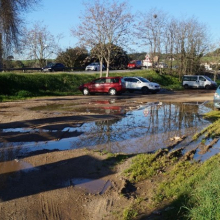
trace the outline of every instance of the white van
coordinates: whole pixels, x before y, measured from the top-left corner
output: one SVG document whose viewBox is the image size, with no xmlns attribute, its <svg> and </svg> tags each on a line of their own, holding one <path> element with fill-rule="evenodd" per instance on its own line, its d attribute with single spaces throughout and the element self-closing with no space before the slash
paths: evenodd
<svg viewBox="0 0 220 220">
<path fill-rule="evenodd" d="M 182 85 L 185 89 L 190 88 L 199 88 L 212 89 L 216 89 L 217 87 L 217 83 L 213 81 L 213 80 L 206 76 L 202 75 L 185 75 L 183 76 Z"/>
</svg>

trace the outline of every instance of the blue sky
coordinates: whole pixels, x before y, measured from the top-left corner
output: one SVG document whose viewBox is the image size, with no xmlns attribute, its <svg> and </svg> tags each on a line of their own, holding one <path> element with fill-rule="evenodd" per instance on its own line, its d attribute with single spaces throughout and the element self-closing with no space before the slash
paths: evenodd
<svg viewBox="0 0 220 220">
<path fill-rule="evenodd" d="M 153 8 L 163 11 L 176 18 L 191 17 L 193 16 L 197 18 L 199 22 L 207 25 L 208 33 L 213 36 L 216 40 L 220 39 L 220 0 L 211 0 L 207 1 L 197 0 L 129 0 L 127 1 L 131 8 L 133 13 L 142 12 L 146 12 Z M 37 7 L 33 13 L 33 11 L 25 15 L 26 21 L 29 27 L 33 23 L 39 21 L 45 26 L 47 26 L 50 33 L 55 36 L 62 32 L 64 37 L 61 41 L 61 46 L 63 50 L 69 47 L 73 47 L 77 46 L 77 40 L 71 36 L 70 29 L 75 26 L 79 23 L 79 17 L 84 9 L 83 0 L 42 0 L 41 6 Z"/>
</svg>

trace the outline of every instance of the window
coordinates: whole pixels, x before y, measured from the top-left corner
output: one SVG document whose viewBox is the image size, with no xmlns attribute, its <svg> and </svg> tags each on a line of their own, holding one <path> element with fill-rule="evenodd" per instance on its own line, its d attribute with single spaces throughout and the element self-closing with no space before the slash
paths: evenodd
<svg viewBox="0 0 220 220">
<path fill-rule="evenodd" d="M 113 81 L 111 79 L 107 78 L 106 81 L 106 83 L 111 83 Z"/>
<path fill-rule="evenodd" d="M 101 78 L 96 80 L 93 82 L 97 84 L 105 83 L 106 81 L 106 79 L 105 78 Z"/>
<path fill-rule="evenodd" d="M 111 82 L 114 83 L 119 83 L 119 78 L 115 78 L 111 79 Z"/>
<path fill-rule="evenodd" d="M 183 81 L 196 81 L 197 80 L 197 76 L 184 76 L 183 79 Z"/>
<path fill-rule="evenodd" d="M 145 78 L 139 77 L 139 79 L 143 82 L 148 82 L 146 83 L 151 82 Z"/>
<path fill-rule="evenodd" d="M 124 81 L 127 82 L 131 82 L 132 78 L 124 78 Z"/>
<path fill-rule="evenodd" d="M 139 81 L 139 80 L 135 78 L 131 78 L 131 82 L 136 83 Z"/>
<path fill-rule="evenodd" d="M 199 80 L 201 81 L 205 81 L 207 80 L 203 77 L 199 77 Z"/>
</svg>

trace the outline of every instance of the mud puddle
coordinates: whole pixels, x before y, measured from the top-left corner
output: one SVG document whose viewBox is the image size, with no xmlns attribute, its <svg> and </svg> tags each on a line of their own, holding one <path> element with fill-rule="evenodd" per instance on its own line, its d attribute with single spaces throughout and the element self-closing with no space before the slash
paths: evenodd
<svg viewBox="0 0 220 220">
<path fill-rule="evenodd" d="M 0 148 L 1 154 L 0 161 L 11 160 L 28 155 L 34 152 L 39 152 L 45 150 L 63 150 L 83 148 L 108 151 L 114 153 L 130 153 L 128 154 L 151 152 L 168 146 L 172 143 L 171 138 L 178 137 L 187 136 L 177 147 L 187 147 L 191 141 L 192 135 L 200 131 L 205 127 L 209 125 L 210 121 L 203 119 L 203 114 L 212 110 L 213 104 L 208 102 L 200 103 L 196 102 L 192 103 L 172 103 L 152 102 L 139 105 L 136 109 L 123 112 L 123 116 L 112 120 L 107 120 L 76 124 L 59 130 L 23 128 L 9 128 L 1 131 L 2 134 Z M 23 140 L 18 142 L 14 141 L 17 135 L 23 135 Z M 194 147 L 202 140 L 198 140 L 198 142 L 195 142 L 189 146 Z M 43 141 L 36 141 L 36 136 Z"/>
<path fill-rule="evenodd" d="M 111 181 L 108 180 L 106 181 L 102 179 L 96 179 L 78 178 L 73 178 L 61 184 L 63 188 L 64 187 L 67 187 L 72 186 L 82 190 L 88 193 L 95 194 L 103 195 L 101 194 L 103 194 L 112 186 Z"/>
<path fill-rule="evenodd" d="M 16 172 L 20 171 L 24 171 L 27 172 L 33 169 L 37 169 L 32 167 L 34 166 L 31 165 L 31 164 L 21 160 L 15 159 L 15 160 L 3 162 L 0 162 L 0 174 Z"/>
<path fill-rule="evenodd" d="M 58 113 L 60 111 L 76 112 L 78 113 L 80 112 L 102 114 L 124 114 L 127 110 L 125 106 L 118 106 L 117 103 L 130 103 L 135 101 L 129 100 L 123 100 L 119 98 L 115 99 L 91 100 L 87 102 L 72 103 L 64 104 L 52 104 L 44 106 L 34 107 L 29 109 L 36 111 L 53 111 Z"/>
</svg>

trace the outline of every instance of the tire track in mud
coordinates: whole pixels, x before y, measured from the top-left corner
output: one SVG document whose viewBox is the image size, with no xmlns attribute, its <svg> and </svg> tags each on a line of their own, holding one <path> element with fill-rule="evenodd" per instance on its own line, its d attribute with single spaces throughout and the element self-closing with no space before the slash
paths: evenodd
<svg viewBox="0 0 220 220">
<path fill-rule="evenodd" d="M 88 220 L 89 218 L 89 214 L 87 211 L 86 206 L 84 206 L 86 202 L 85 200 L 85 196 L 83 192 L 79 190 L 77 190 L 72 186 L 65 188 L 43 193 L 39 195 L 38 202 L 39 200 L 38 208 L 39 206 L 38 216 L 40 217 L 36 219 L 47 220 L 56 220 L 60 219 L 77 220 Z"/>
<path fill-rule="evenodd" d="M 45 220 L 58 219 L 62 219 L 62 215 L 60 211 L 60 209 L 58 205 L 58 204 L 55 203 L 54 200 L 51 199 L 44 196 L 45 195 L 40 195 L 40 200 L 41 206 L 40 204 L 42 214 L 41 217 L 42 215 L 42 220 L 45 219 Z"/>
</svg>

